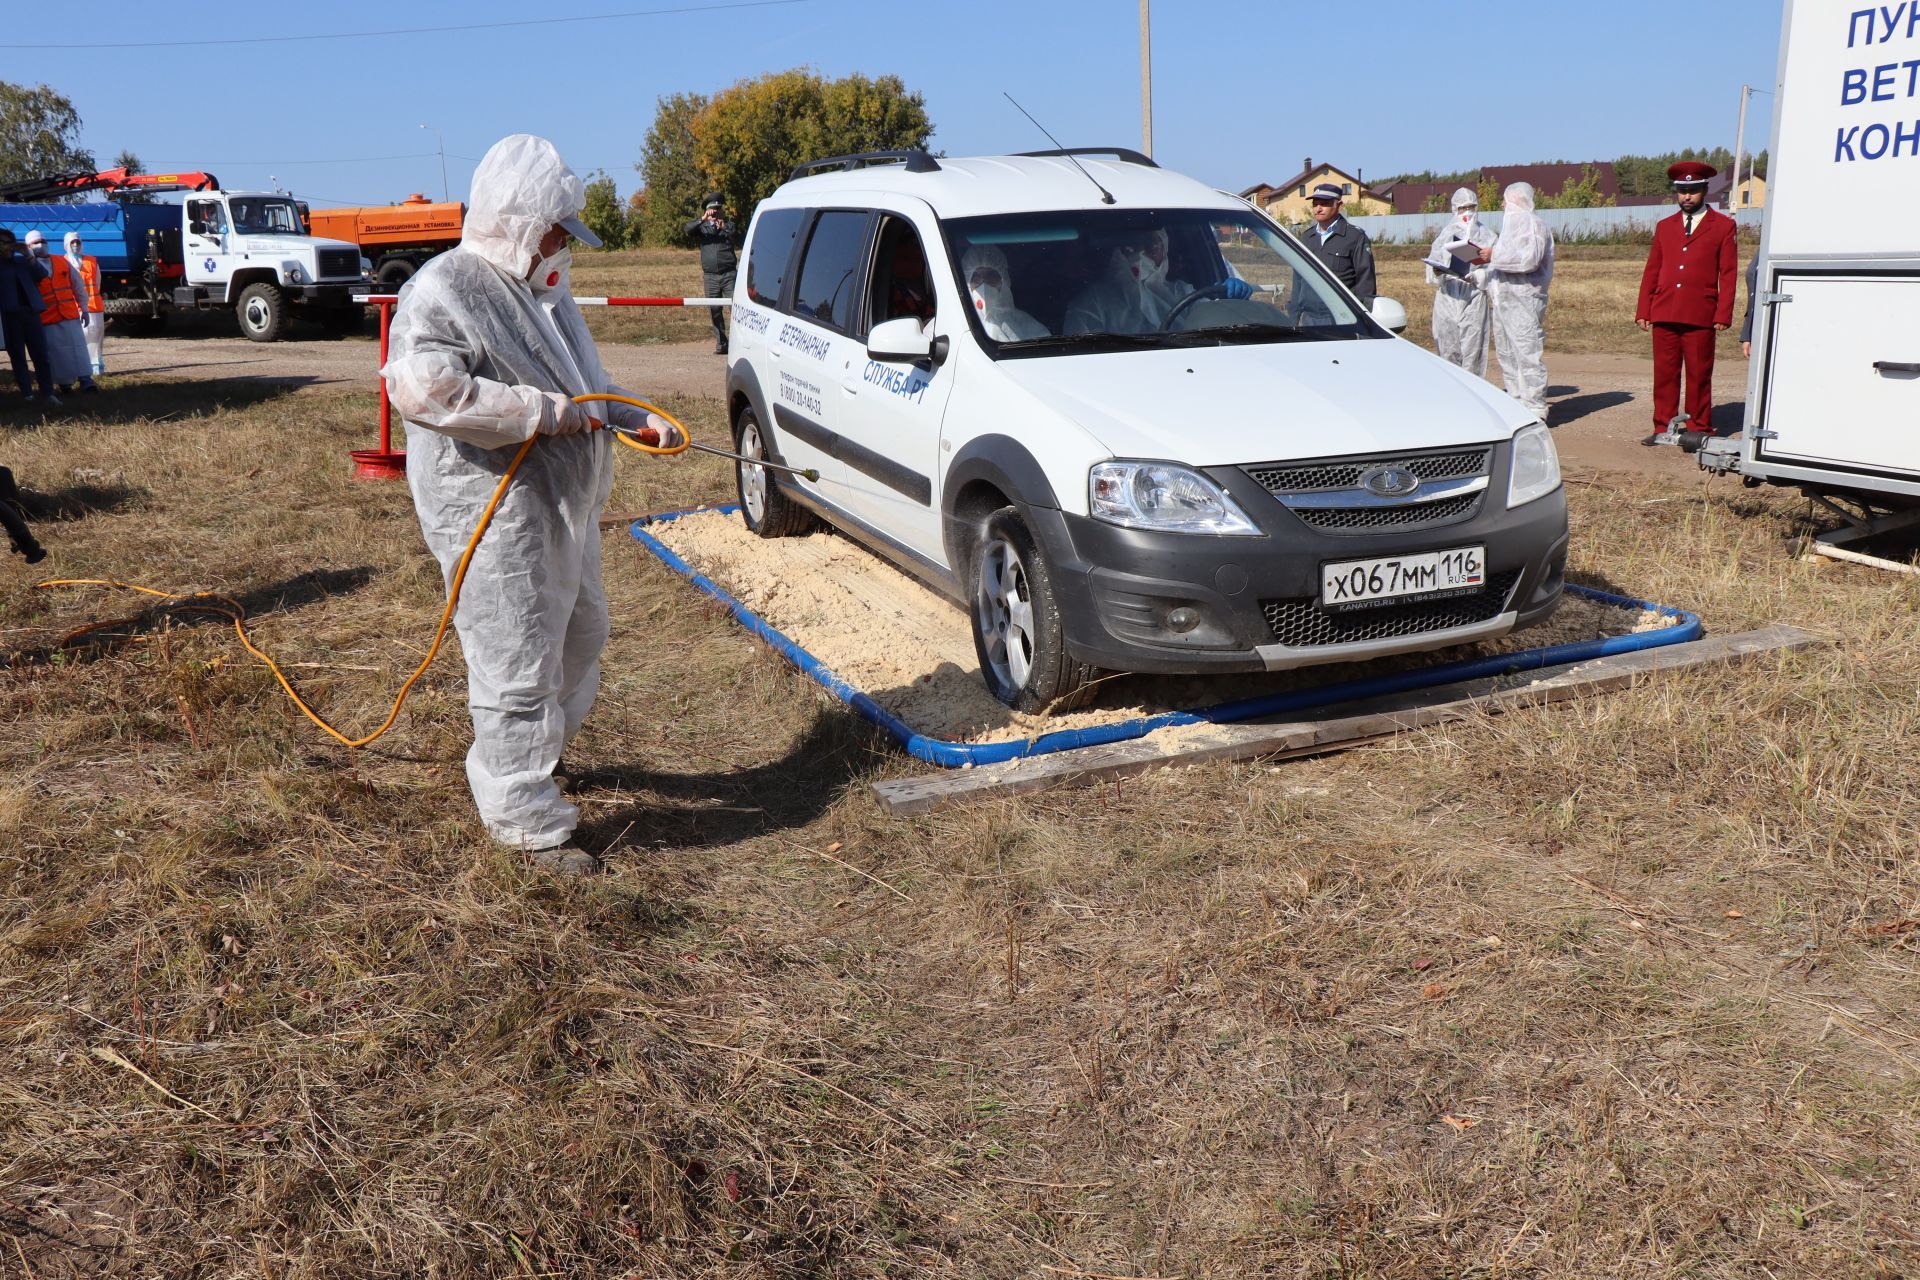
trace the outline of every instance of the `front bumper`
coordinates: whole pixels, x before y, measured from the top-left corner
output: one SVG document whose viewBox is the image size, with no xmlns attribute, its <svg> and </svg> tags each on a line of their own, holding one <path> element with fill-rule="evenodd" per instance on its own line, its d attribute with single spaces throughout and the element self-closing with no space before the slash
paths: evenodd
<svg viewBox="0 0 1920 1280">
<path fill-rule="evenodd" d="M 1546 619 L 1559 603 L 1569 542 L 1564 488 L 1512 511 L 1505 507 L 1510 447 L 1499 446 L 1480 507 L 1468 518 L 1415 530 L 1331 533 L 1311 526 L 1238 467 L 1207 469 L 1263 531 L 1260 536 L 1230 537 L 1145 532 L 1051 510 L 1032 511 L 1035 532 L 1049 555 L 1068 645 L 1075 658 L 1106 669 L 1158 673 L 1215 673 L 1278 670 L 1437 649 L 1496 637 Z M 1320 608 L 1321 566 L 1328 562 L 1410 554 L 1472 545 L 1485 547 L 1487 588 L 1477 594 L 1333 613 Z"/>
</svg>

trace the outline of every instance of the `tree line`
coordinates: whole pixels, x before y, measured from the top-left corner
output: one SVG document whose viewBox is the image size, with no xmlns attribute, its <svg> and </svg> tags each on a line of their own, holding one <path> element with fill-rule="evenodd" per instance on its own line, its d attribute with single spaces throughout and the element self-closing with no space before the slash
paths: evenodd
<svg viewBox="0 0 1920 1280">
<path fill-rule="evenodd" d="M 714 95 L 680 94 L 660 98 L 637 165 L 645 185 L 622 205 L 612 177 L 597 172 L 589 183 L 583 221 L 610 246 L 686 246 L 692 242 L 683 234 L 687 222 L 699 216 L 706 195 L 719 194 L 729 218 L 743 225 L 756 205 L 784 181 L 796 165 L 812 159 L 868 151 L 925 148 L 934 131 L 921 94 L 908 90 L 898 77 L 851 75 L 831 82 L 808 70 L 795 69 L 744 80 Z"/>
<path fill-rule="evenodd" d="M 1734 155 L 1727 147 L 1682 149 L 1654 155 L 1625 154 L 1612 161 L 1620 196 L 1667 195 L 1672 188 L 1666 170 L 1678 161 L 1703 160 L 1722 173 L 1731 173 Z M 1560 192 L 1536 192 L 1538 208 L 1596 207 L 1613 203 L 1613 198 L 1600 192 L 1595 162 L 1583 162 L 1582 177 L 1568 180 Z M 1429 170 L 1398 175 L 1372 185 L 1385 187 L 1402 182 L 1472 187 L 1479 193 L 1481 208 L 1499 209 L 1502 196 L 1497 184 L 1482 182 L 1480 168 L 1450 173 Z M 1767 151 L 1747 154 L 1741 171 L 1765 178 L 1767 171 Z M 1449 198 L 1445 193 L 1428 198 L 1426 212 L 1445 212 Z M 1530 161 L 1538 165 L 1575 163 L 1563 160 Z"/>
</svg>

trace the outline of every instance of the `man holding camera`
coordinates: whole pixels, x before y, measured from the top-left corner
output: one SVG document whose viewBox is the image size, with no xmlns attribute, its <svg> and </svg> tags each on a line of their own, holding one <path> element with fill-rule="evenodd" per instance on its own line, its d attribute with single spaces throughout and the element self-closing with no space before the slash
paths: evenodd
<svg viewBox="0 0 1920 1280">
<path fill-rule="evenodd" d="M 735 227 L 724 218 L 719 194 L 710 193 L 705 197 L 702 215 L 686 224 L 684 234 L 700 246 L 705 297 L 729 299 L 734 291 L 738 258 L 737 251 L 739 236 Z M 715 336 L 715 353 L 724 355 L 729 351 L 726 324 L 721 313 L 724 308 L 709 308 Z"/>
</svg>

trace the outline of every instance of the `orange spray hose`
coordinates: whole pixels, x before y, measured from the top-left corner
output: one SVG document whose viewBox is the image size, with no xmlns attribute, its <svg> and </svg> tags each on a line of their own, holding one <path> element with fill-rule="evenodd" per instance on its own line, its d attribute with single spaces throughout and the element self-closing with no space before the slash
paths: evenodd
<svg viewBox="0 0 1920 1280">
<path fill-rule="evenodd" d="M 401 688 L 385 721 L 370 734 L 352 739 L 334 727 L 308 705 L 273 658 L 251 641 L 245 626 L 246 609 L 230 596 L 212 592 L 178 594 L 115 580 L 85 579 L 55 579 L 37 583 L 38 588 L 105 586 L 178 602 L 180 611 L 212 613 L 229 618 L 242 647 L 270 670 L 286 695 L 309 720 L 338 742 L 350 748 L 365 747 L 392 729 L 409 694 L 437 657 L 454 615 L 471 560 L 497 509 L 521 465 L 540 437 L 535 435 L 523 443 L 497 485 L 459 561 L 442 615 L 427 654 Z M 610 401 L 628 404 L 657 415 L 678 429 L 682 442 L 666 448 L 644 442 L 636 433 L 613 428 L 617 440 L 641 452 L 663 456 L 679 455 L 691 446 L 691 436 L 682 422 L 664 409 L 638 398 L 602 392 L 574 397 L 576 403 Z M 69 634 L 61 644 L 115 623 L 96 623 Z"/>
</svg>

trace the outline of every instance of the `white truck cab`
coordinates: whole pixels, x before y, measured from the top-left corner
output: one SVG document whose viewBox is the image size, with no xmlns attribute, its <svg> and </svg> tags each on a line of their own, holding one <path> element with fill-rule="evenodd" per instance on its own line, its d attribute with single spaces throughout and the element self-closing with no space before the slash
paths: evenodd
<svg viewBox="0 0 1920 1280">
<path fill-rule="evenodd" d="M 1754 299 L 1750 378 L 1742 434 L 1708 442 L 1695 457 L 1705 470 L 1742 475 L 1747 483 L 1797 486 L 1854 526 L 1821 538 L 1832 543 L 1920 523 L 1920 227 L 1908 213 L 1920 192 L 1920 98 L 1913 73 L 1920 57 L 1920 13 L 1841 0 L 1786 0 L 1775 98 L 1767 204 Z"/>
<path fill-rule="evenodd" d="M 173 290 L 176 306 L 205 308 L 228 307 L 235 309 L 243 335 L 262 343 L 279 338 L 290 306 L 313 307 L 329 327 L 351 328 L 359 323 L 362 308 L 354 302 L 355 291 L 365 293 L 366 266 L 357 245 L 307 235 L 295 200 L 281 193 L 220 190 L 190 194 L 182 204 L 182 263 L 184 283 Z"/>
</svg>

